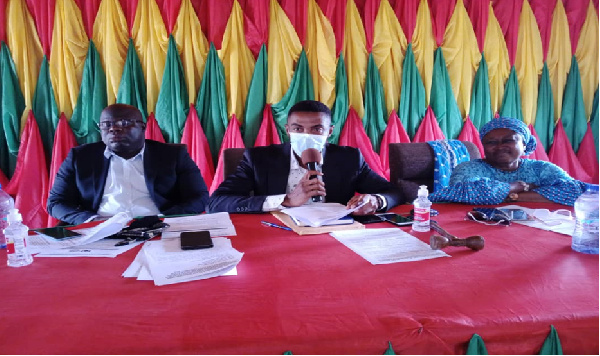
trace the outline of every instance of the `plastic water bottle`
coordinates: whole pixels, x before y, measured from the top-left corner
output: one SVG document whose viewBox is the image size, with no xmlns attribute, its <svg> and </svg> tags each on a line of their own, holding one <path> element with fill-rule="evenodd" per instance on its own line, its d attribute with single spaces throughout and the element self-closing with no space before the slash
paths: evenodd
<svg viewBox="0 0 600 356">
<path fill-rule="evenodd" d="M 412 230 L 416 232 L 426 232 L 430 231 L 430 209 L 432 204 L 428 197 L 428 190 L 426 185 L 421 185 L 418 191 L 417 198 L 414 202 L 414 221 L 412 226 Z"/>
<path fill-rule="evenodd" d="M 578 252 L 590 254 L 599 254 L 599 187 L 595 186 L 589 185 L 587 190 L 577 198 L 574 207 L 575 208 L 576 222 L 575 229 L 572 236 L 572 249 Z"/>
<path fill-rule="evenodd" d="M 33 258 L 27 249 L 26 240 L 29 228 L 23 224 L 21 215 L 18 211 L 18 209 L 11 209 L 11 210 L 7 218 L 8 222 L 8 226 L 4 231 L 7 241 L 7 258 L 8 256 L 7 264 L 11 267 L 19 267 L 28 265 L 33 262 Z"/>
<path fill-rule="evenodd" d="M 14 200 L 9 194 L 2 190 L 2 186 L 0 184 L 0 248 L 6 248 L 7 245 L 3 230 L 8 226 L 7 219 L 7 215 L 9 214 L 10 210 L 14 208 Z"/>
</svg>

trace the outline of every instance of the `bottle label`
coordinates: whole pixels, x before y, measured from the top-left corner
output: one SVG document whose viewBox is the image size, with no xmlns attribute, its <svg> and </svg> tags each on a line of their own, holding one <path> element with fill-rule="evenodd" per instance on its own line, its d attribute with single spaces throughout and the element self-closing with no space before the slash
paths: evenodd
<svg viewBox="0 0 600 356">
<path fill-rule="evenodd" d="M 14 254 L 15 252 L 15 247 L 14 242 L 9 242 L 7 245 L 7 254 Z"/>
<path fill-rule="evenodd" d="M 430 220 L 430 209 L 424 208 L 419 208 L 415 207 L 414 210 L 414 220 L 418 222 L 425 222 L 429 220 Z"/>
</svg>

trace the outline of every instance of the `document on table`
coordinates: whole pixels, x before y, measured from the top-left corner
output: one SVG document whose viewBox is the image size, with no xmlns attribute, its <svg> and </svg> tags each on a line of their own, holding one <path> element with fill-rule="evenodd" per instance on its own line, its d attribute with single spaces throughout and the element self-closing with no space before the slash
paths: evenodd
<svg viewBox="0 0 600 356">
<path fill-rule="evenodd" d="M 368 229 L 360 230 L 338 231 L 330 233 L 336 239 L 350 249 L 368 261 L 373 264 L 386 264 L 400 262 L 416 261 L 441 257 L 451 257 L 440 250 L 432 250 L 429 245 L 398 228 L 381 228 L 379 229 Z"/>
<path fill-rule="evenodd" d="M 170 239 L 147 242 L 138 254 L 132 263 L 123 274 L 123 277 L 135 277 L 139 280 L 153 280 L 157 286 L 203 279 L 224 275 L 237 275 L 236 267 L 242 258 L 243 254 L 233 248 L 230 239 L 219 237 L 213 239 L 214 248 L 195 250 L 181 250 L 179 239 Z"/>
<path fill-rule="evenodd" d="M 183 231 L 195 231 L 206 230 L 210 232 L 211 237 L 220 236 L 236 236 L 236 231 L 228 213 L 224 212 L 219 213 L 205 214 L 200 215 L 177 217 L 165 218 L 164 222 L 170 225 L 162 234 L 162 239 L 178 238 Z"/>
<path fill-rule="evenodd" d="M 560 209 L 555 211 L 551 211 L 547 209 L 535 209 L 514 205 L 501 206 L 500 209 L 520 209 L 526 212 L 531 219 L 532 220 L 513 220 L 513 222 L 531 227 L 554 232 L 570 236 L 573 234 L 575 227 L 575 219 L 571 215 L 571 211 L 566 209 Z"/>
<path fill-rule="evenodd" d="M 352 209 L 347 209 L 346 206 L 338 203 L 317 203 L 303 206 L 284 209 L 280 211 L 286 214 L 305 225 L 313 227 L 318 227 L 326 225 L 343 217 L 348 215 L 357 210 L 364 205 L 364 203 Z"/>
<path fill-rule="evenodd" d="M 114 239 L 104 239 L 87 244 L 65 248 L 51 249 L 45 250 L 37 254 L 36 257 L 113 257 L 113 258 L 143 243 L 143 241 L 137 242 L 132 242 L 127 245 L 121 246 L 115 246 L 115 244 L 122 240 Z M 30 238 L 34 236 L 29 236 Z"/>
</svg>

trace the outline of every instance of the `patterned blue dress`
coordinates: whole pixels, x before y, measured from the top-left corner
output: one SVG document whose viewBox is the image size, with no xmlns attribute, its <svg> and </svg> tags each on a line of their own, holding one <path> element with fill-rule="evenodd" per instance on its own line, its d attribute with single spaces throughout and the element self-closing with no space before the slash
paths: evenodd
<svg viewBox="0 0 600 356">
<path fill-rule="evenodd" d="M 586 190 L 587 184 L 572 178 L 562 169 L 550 162 L 528 159 L 521 159 L 521 163 L 518 169 L 514 171 L 503 171 L 492 166 L 481 159 L 461 163 L 453 170 L 450 180 L 449 186 L 436 191 L 430 196 L 430 200 L 436 202 L 456 202 L 472 204 L 487 204 L 492 205 L 502 203 L 509 193 L 510 182 L 522 181 L 539 187 L 532 190 L 556 203 L 572 206 L 579 195 Z"/>
</svg>

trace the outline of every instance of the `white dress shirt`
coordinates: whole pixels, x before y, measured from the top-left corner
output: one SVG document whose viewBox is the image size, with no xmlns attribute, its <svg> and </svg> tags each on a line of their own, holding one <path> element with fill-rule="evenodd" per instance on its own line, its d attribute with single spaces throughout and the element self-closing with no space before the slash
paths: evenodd
<svg viewBox="0 0 600 356">
<path fill-rule="evenodd" d="M 129 159 L 125 159 L 115 154 L 106 148 L 104 154 L 106 158 L 110 159 L 109 167 L 103 194 L 101 202 L 97 213 L 101 216 L 112 216 L 120 212 L 127 212 L 134 217 L 138 216 L 159 215 L 160 212 L 151 198 L 147 187 L 145 179 L 143 159 L 145 146 L 136 156 Z"/>
</svg>

